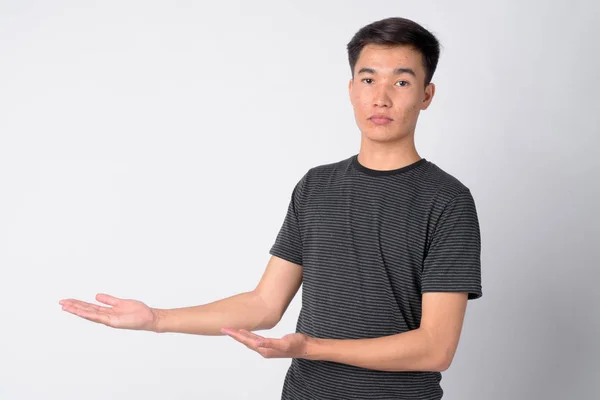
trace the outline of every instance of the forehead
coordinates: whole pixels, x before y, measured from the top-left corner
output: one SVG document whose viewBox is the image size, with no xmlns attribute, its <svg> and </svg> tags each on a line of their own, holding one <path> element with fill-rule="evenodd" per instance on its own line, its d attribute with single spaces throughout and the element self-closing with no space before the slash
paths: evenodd
<svg viewBox="0 0 600 400">
<path fill-rule="evenodd" d="M 424 75 L 424 70 L 422 60 L 422 56 L 420 52 L 409 46 L 384 45 L 374 44 L 367 44 L 361 51 L 355 66 L 355 71 L 363 67 L 369 67 L 385 73 L 391 73 L 396 67 L 406 67 L 411 68 L 418 74 Z"/>
</svg>

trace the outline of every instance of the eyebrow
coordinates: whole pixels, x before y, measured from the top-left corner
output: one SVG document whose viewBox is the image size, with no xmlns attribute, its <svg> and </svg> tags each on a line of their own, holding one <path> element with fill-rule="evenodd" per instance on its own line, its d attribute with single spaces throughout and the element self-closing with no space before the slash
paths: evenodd
<svg viewBox="0 0 600 400">
<path fill-rule="evenodd" d="M 416 75 L 414 71 L 410 68 L 405 68 L 401 67 L 395 69 L 394 72 L 395 75 L 405 74 L 409 74 L 416 78 Z M 376 70 L 372 68 L 364 67 L 359 70 L 357 74 L 365 73 L 376 74 Z"/>
</svg>

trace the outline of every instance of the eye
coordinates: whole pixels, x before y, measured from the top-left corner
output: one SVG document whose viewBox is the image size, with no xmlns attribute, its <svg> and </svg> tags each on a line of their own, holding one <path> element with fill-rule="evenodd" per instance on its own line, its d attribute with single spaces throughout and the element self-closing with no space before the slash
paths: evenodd
<svg viewBox="0 0 600 400">
<path fill-rule="evenodd" d="M 398 86 L 403 86 L 401 87 L 408 86 L 409 84 L 409 82 L 407 81 L 400 81 L 396 82 L 396 84 L 401 83 L 405 83 L 401 85 Z"/>
<path fill-rule="evenodd" d="M 363 82 L 368 84 L 372 83 L 372 78 L 365 78 L 361 80 Z M 365 82 L 368 81 L 370 82 Z"/>
</svg>

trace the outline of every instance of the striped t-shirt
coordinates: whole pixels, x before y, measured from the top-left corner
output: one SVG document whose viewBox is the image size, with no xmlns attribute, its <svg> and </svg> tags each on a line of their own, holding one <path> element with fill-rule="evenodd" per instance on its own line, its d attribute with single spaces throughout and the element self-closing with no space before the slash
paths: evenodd
<svg viewBox="0 0 600 400">
<path fill-rule="evenodd" d="M 474 200 L 469 189 L 457 179 L 433 163 L 423 158 L 405 167 L 384 171 L 370 169 L 360 164 L 356 155 L 341 161 L 310 168 L 293 189 L 285 219 L 269 253 L 302 266 L 302 305 L 296 330 L 314 338 L 345 339 L 375 338 L 413 330 L 420 326 L 423 292 L 468 292 L 469 300 L 482 297 L 480 258 L 480 231 Z M 284 380 L 282 400 L 355 399 L 389 400 L 410 399 L 437 400 L 442 398 L 441 373 L 420 371 L 406 372 L 379 371 L 326 361 L 317 361 L 294 358 Z"/>
</svg>

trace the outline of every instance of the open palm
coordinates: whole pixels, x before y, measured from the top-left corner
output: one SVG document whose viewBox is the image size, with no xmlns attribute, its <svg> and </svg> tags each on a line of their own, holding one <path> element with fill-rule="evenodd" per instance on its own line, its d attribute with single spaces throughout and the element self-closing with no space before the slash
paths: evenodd
<svg viewBox="0 0 600 400">
<path fill-rule="evenodd" d="M 153 330 L 157 319 L 156 313 L 149 307 L 140 301 L 128 299 L 121 299 L 105 294 L 98 294 L 95 299 L 99 302 L 109 305 L 111 307 L 101 306 L 74 299 L 66 299 L 59 301 L 63 310 L 88 320 L 115 328 L 139 330 Z"/>
</svg>

